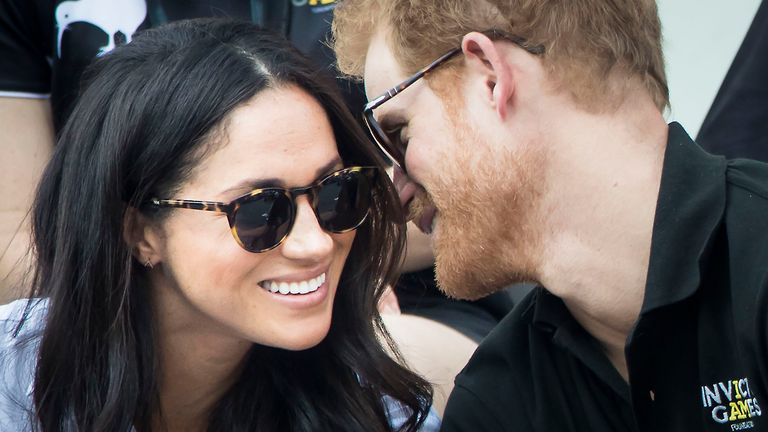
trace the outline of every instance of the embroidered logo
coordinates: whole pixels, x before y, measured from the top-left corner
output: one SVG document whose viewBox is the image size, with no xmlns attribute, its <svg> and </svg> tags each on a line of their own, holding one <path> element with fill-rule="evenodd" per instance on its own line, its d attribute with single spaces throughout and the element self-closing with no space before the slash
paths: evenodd
<svg viewBox="0 0 768 432">
<path fill-rule="evenodd" d="M 58 31 L 57 38 L 57 56 L 61 59 L 61 44 L 64 31 L 72 24 L 78 22 L 86 22 L 99 28 L 108 35 L 108 44 L 100 48 L 99 55 L 103 55 L 115 47 L 117 34 L 122 33 L 126 43 L 130 42 L 132 36 L 145 19 L 147 10 L 145 0 L 126 0 L 117 2 L 98 0 L 81 0 L 77 1 L 64 1 L 57 6 L 55 13 Z"/>
<path fill-rule="evenodd" d="M 752 395 L 747 378 L 726 381 L 700 387 L 703 407 L 710 411 L 712 419 L 719 424 L 730 424 L 730 430 L 735 431 L 755 428 L 753 419 L 763 414 L 756 398 Z"/>
</svg>

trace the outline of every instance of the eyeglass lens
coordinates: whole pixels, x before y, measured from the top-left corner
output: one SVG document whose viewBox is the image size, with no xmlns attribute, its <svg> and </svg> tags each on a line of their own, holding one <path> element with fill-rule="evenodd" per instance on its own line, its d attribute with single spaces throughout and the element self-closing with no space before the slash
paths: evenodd
<svg viewBox="0 0 768 432">
<path fill-rule="evenodd" d="M 392 133 L 386 133 L 375 117 L 376 110 L 370 110 L 365 112 L 364 119 L 372 136 L 381 149 L 390 158 L 403 169 L 405 169 L 405 160 L 404 160 L 406 145 L 400 138 L 399 130 Z"/>
</svg>

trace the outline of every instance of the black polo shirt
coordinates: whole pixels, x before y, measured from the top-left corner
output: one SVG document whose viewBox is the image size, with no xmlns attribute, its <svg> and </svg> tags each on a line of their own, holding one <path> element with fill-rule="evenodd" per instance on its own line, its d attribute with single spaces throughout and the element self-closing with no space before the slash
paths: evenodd
<svg viewBox="0 0 768 432">
<path fill-rule="evenodd" d="M 768 368 L 768 165 L 753 161 L 729 160 L 703 152 L 687 135 L 680 125 L 671 123 L 654 226 L 645 298 L 639 319 L 627 341 L 626 352 L 631 386 L 626 383 L 608 360 L 600 344 L 576 322 L 561 300 L 542 288 L 537 288 L 506 317 L 481 345 L 459 377 L 446 409 L 443 426 L 444 431 L 565 431 L 592 432 L 615 431 L 768 431 Z"/>
</svg>

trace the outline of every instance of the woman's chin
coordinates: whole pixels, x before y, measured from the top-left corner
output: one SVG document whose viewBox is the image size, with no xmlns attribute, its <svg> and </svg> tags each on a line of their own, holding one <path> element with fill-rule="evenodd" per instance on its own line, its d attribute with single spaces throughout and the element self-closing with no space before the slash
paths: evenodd
<svg viewBox="0 0 768 432">
<path fill-rule="evenodd" d="M 330 327 L 330 321 L 327 326 L 319 323 L 309 328 L 304 328 L 299 331 L 274 335 L 275 339 L 268 345 L 281 349 L 291 351 L 303 351 L 315 347 L 323 341 L 327 335 Z"/>
</svg>

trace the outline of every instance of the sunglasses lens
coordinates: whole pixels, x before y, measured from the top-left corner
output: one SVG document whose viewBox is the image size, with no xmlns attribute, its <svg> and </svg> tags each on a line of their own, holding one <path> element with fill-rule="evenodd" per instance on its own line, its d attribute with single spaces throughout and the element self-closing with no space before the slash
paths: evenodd
<svg viewBox="0 0 768 432">
<path fill-rule="evenodd" d="M 355 228 L 365 219 L 371 204 L 371 181 L 363 171 L 346 171 L 325 180 L 320 187 L 316 198 L 317 202 L 316 213 L 319 221 L 325 230 L 333 232 L 341 232 Z"/>
<path fill-rule="evenodd" d="M 260 193 L 241 205 L 236 211 L 234 227 L 238 238 L 245 249 L 252 252 L 259 252 L 268 250 L 279 244 L 288 233 L 293 215 L 293 209 L 290 198 L 281 192 L 267 190 Z"/>
</svg>

